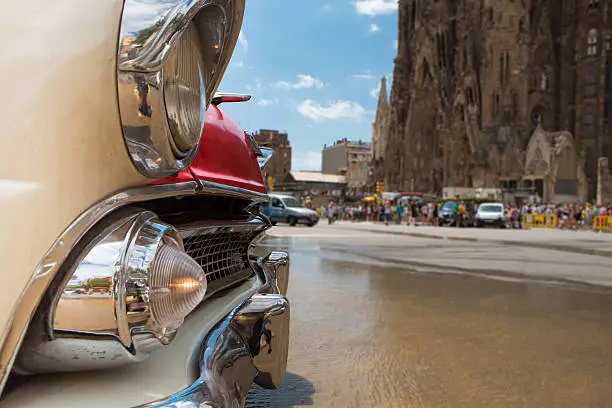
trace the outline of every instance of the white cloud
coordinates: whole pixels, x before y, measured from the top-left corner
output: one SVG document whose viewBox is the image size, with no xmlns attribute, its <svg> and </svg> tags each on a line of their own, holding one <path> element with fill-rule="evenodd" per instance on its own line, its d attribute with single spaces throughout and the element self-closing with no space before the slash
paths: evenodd
<svg viewBox="0 0 612 408">
<path fill-rule="evenodd" d="M 378 25 L 373 23 L 369 25 L 368 30 L 371 33 L 375 33 L 379 31 L 380 31 L 380 29 Z"/>
<path fill-rule="evenodd" d="M 393 46 L 396 51 L 398 48 L 398 40 L 396 40 L 398 39 L 394 40 L 394 42 Z"/>
<path fill-rule="evenodd" d="M 357 13 L 372 16 L 383 14 L 391 14 L 397 10 L 398 6 L 398 0 L 355 0 L 353 4 L 357 12 Z"/>
<path fill-rule="evenodd" d="M 232 67 L 239 68 L 243 68 L 244 66 L 244 62 L 242 61 L 233 61 L 233 59 L 230 63 L 231 68 Z"/>
<path fill-rule="evenodd" d="M 256 104 L 263 107 L 268 106 L 274 103 L 275 102 L 274 100 L 264 99 L 258 99 L 256 102 Z"/>
<path fill-rule="evenodd" d="M 370 94 L 371 97 L 375 99 L 378 99 L 380 92 L 380 86 L 379 86 L 376 88 L 371 89 Z"/>
<path fill-rule="evenodd" d="M 323 5 L 322 8 L 325 11 L 331 11 L 332 9 L 332 8 L 331 4 L 327 3 Z"/>
<path fill-rule="evenodd" d="M 286 89 L 309 89 L 313 88 L 320 89 L 324 87 L 324 85 L 322 81 L 309 75 L 302 74 L 297 75 L 298 81 L 295 83 L 290 83 L 286 81 L 279 81 L 276 86 Z"/>
<path fill-rule="evenodd" d="M 301 170 L 312 170 L 321 171 L 321 152 L 314 151 L 298 152 L 294 151 L 292 158 L 292 170 L 300 171 Z"/>
<path fill-rule="evenodd" d="M 297 109 L 300 114 L 305 117 L 317 121 L 339 119 L 349 119 L 360 120 L 367 112 L 360 104 L 352 101 L 333 101 L 324 106 L 310 99 L 306 99 L 299 104 Z"/>
<path fill-rule="evenodd" d="M 245 51 L 248 50 L 248 42 L 245 35 L 244 36 L 244 32 L 241 30 L 239 34 L 238 41 Z"/>
<path fill-rule="evenodd" d="M 375 78 L 372 74 L 368 73 L 363 73 L 365 74 L 354 74 L 353 73 L 352 78 L 359 79 L 367 80 L 371 80 Z"/>
</svg>

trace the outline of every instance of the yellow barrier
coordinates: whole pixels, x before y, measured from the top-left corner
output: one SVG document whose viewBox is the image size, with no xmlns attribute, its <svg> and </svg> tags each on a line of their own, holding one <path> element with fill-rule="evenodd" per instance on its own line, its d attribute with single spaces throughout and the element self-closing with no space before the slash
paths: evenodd
<svg viewBox="0 0 612 408">
<path fill-rule="evenodd" d="M 596 216 L 593 222 L 593 225 L 594 229 L 604 232 L 612 232 L 612 216 Z"/>
<path fill-rule="evenodd" d="M 557 216 L 549 214 L 527 214 L 523 216 L 522 223 L 524 227 L 529 228 L 556 228 L 558 224 Z"/>
</svg>

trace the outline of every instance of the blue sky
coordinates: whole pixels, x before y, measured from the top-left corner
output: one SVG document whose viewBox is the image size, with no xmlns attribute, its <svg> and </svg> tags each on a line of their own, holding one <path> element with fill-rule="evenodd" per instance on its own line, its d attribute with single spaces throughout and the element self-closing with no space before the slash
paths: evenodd
<svg viewBox="0 0 612 408">
<path fill-rule="evenodd" d="M 253 99 L 247 104 L 227 104 L 223 107 L 247 132 L 263 128 L 288 132 L 293 151 L 292 170 L 320 170 L 320 153 L 323 145 L 345 137 L 354 140 L 371 141 L 371 124 L 375 113 L 380 77 L 385 74 L 390 84 L 397 43 L 397 0 L 247 0 L 247 7 L 240 39 L 220 87 L 219 92 L 244 93 L 253 94 Z"/>
</svg>

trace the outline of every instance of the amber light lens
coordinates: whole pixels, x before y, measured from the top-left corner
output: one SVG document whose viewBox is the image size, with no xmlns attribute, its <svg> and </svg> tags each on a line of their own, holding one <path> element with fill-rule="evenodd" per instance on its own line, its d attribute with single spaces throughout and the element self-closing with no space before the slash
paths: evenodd
<svg viewBox="0 0 612 408">
<path fill-rule="evenodd" d="M 205 88 L 203 80 L 203 60 L 196 30 L 191 24 L 182 35 L 178 43 L 172 51 L 170 56 L 163 69 L 164 91 L 164 98 L 169 126 L 177 155 L 185 154 L 197 146 L 203 129 L 206 101 Z"/>
</svg>

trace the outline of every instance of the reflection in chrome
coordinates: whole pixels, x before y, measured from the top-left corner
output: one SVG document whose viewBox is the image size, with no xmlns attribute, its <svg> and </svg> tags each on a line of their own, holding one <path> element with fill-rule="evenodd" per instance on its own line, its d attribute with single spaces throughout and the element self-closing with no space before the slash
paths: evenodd
<svg viewBox="0 0 612 408">
<path fill-rule="evenodd" d="M 3 390 L 18 353 L 22 347 L 28 326 L 32 320 L 37 307 L 49 285 L 61 266 L 77 243 L 96 223 L 116 209 L 130 204 L 169 197 L 176 197 L 197 194 L 200 187 L 195 181 L 175 184 L 153 185 L 129 189 L 115 193 L 95 204 L 79 216 L 55 241 L 35 268 L 13 313 L 11 322 L 0 342 L 0 391 Z M 237 194 L 236 188 L 232 187 L 229 194 Z M 243 189 L 243 196 L 249 196 L 249 192 Z M 222 186 L 218 185 L 215 190 L 223 190 Z"/>
<path fill-rule="evenodd" d="M 117 355 L 113 365 L 141 360 L 156 348 L 171 341 L 183 320 L 203 299 L 207 286 L 206 278 L 202 269 L 184 250 L 178 231 L 171 226 L 159 221 L 153 212 L 136 210 L 113 222 L 99 234 L 99 238 L 88 244 L 67 276 L 68 280 L 52 306 L 48 324 L 53 340 L 25 348 L 18 363 L 20 369 L 29 373 L 51 371 L 98 368 L 98 364 L 86 359 L 64 364 L 77 351 L 84 353 L 102 353 L 109 356 Z M 113 339 L 125 349 L 132 351 L 133 356 L 128 356 L 112 343 Z M 93 335 L 84 341 L 83 334 Z M 108 362 L 102 361 L 101 366 L 108 366 Z M 59 354 L 60 349 L 68 353 Z M 98 335 L 100 342 L 94 341 Z"/>
<path fill-rule="evenodd" d="M 100 241 L 92 243 L 76 266 L 57 302 L 52 317 L 52 330 L 117 336 L 127 348 L 132 345 L 132 335 L 139 333 L 152 333 L 164 343 L 169 342 L 186 315 L 201 301 L 206 291 L 207 284 L 203 269 L 184 252 L 182 241 L 177 231 L 170 225 L 160 222 L 152 212 L 139 212 L 118 221 L 105 230 Z M 100 304 L 99 299 L 106 298 L 110 293 L 113 301 Z"/>
<path fill-rule="evenodd" d="M 200 193 L 243 198 L 258 202 L 268 200 L 268 195 L 237 187 L 202 181 L 198 182 L 193 181 L 181 183 L 152 185 L 127 189 L 113 194 L 99 201 L 85 211 L 73 222 L 64 231 L 54 242 L 35 268 L 13 313 L 12 318 L 0 341 L 0 392 L 3 390 L 18 353 L 22 348 L 29 324 L 33 319 L 36 309 L 49 285 L 70 253 L 89 230 L 102 219 L 119 208 L 132 204 L 172 197 L 192 196 Z M 96 361 L 97 367 L 102 368 L 103 362 Z M 120 344 L 113 339 L 113 346 Z M 82 350 L 89 350 L 86 345 Z M 135 357 L 130 354 L 130 358 Z M 80 361 L 76 359 L 72 362 Z"/>
<path fill-rule="evenodd" d="M 170 397 L 145 405 L 149 407 L 179 408 L 192 407 L 240 407 L 245 405 L 246 395 L 253 381 L 264 388 L 279 388 L 286 371 L 289 336 L 290 308 L 287 298 L 278 292 L 277 279 L 288 283 L 289 259 L 287 253 L 275 252 L 266 258 L 260 260 L 256 266 L 262 273 L 266 282 L 263 289 L 234 310 L 205 340 L 200 367 L 200 377 L 192 386 Z M 261 269 L 260 265 L 266 265 L 266 269 Z"/>
<path fill-rule="evenodd" d="M 270 160 L 273 156 L 274 152 L 271 148 L 260 147 L 260 152 L 261 150 L 262 155 L 257 158 L 260 169 L 263 171 L 266 167 Z"/>
<path fill-rule="evenodd" d="M 174 174 L 188 166 L 194 159 L 200 140 L 206 109 L 216 91 L 233 52 L 241 27 L 245 4 L 244 0 L 153 0 L 145 4 L 139 0 L 125 0 L 122 18 L 118 52 L 118 99 L 124 136 L 130 157 L 139 171 L 147 177 L 162 177 Z M 133 149 L 143 143 L 150 149 Z"/>
<path fill-rule="evenodd" d="M 288 287 L 289 271 L 290 266 L 289 257 L 287 253 L 279 251 L 273 251 L 265 258 L 258 260 L 258 263 L 265 272 L 268 277 L 268 285 L 274 286 L 268 291 L 271 293 L 279 293 L 283 295 L 287 294 Z"/>
<path fill-rule="evenodd" d="M 271 225 L 263 217 L 255 217 L 245 222 L 218 223 L 207 223 L 203 225 L 180 228 L 180 232 L 184 243 L 185 252 L 193 258 L 204 270 L 208 284 L 206 297 L 248 278 L 254 274 L 248 256 L 249 248 L 252 241 Z"/>
</svg>

